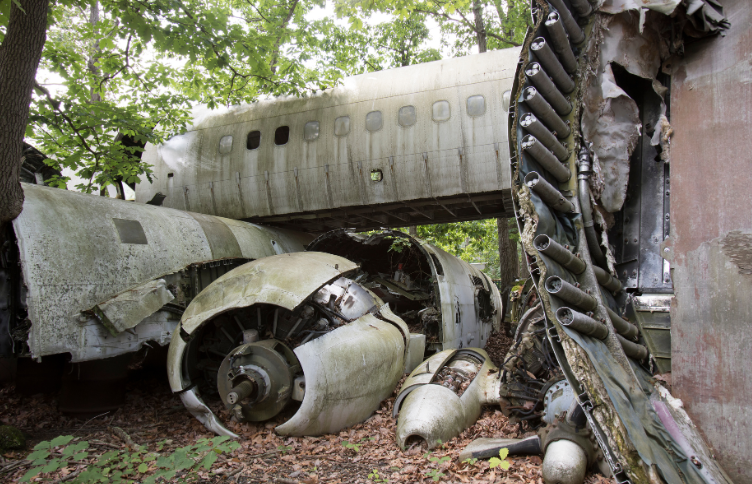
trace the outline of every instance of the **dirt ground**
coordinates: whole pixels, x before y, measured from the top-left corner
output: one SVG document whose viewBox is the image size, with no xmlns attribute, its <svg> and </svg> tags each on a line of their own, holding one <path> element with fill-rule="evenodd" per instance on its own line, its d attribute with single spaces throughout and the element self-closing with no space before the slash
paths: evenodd
<svg viewBox="0 0 752 484">
<path fill-rule="evenodd" d="M 241 447 L 227 456 L 221 455 L 209 472 L 199 471 L 197 483 L 312 483 L 431 482 L 542 483 L 539 456 L 512 458 L 509 470 L 490 469 L 487 461 L 479 461 L 472 465 L 459 462 L 458 455 L 467 444 L 479 437 L 522 437 L 529 434 L 517 424 L 510 424 L 498 409 L 486 407 L 475 425 L 428 455 L 426 449 L 418 446 L 402 451 L 395 443 L 396 419 L 391 416 L 396 391 L 369 420 L 337 434 L 318 437 L 284 438 L 276 435 L 273 429 L 285 416 L 264 424 L 230 424 L 230 429 L 242 436 Z M 17 427 L 28 435 L 30 450 L 36 443 L 62 435 L 71 435 L 90 444 L 88 462 L 112 448 L 125 448 L 126 443 L 116 435 L 115 426 L 123 429 L 136 444 L 155 449 L 157 443 L 170 439 L 163 452 L 194 443 L 198 438 L 214 436 L 185 410 L 179 398 L 171 393 L 165 375 L 152 373 L 135 373 L 129 380 L 126 404 L 116 411 L 87 420 L 79 420 L 64 416 L 57 410 L 57 394 L 40 394 L 28 397 L 17 394 L 12 385 L 0 389 L 0 422 Z M 30 463 L 25 458 L 29 450 L 4 453 L 0 458 L 0 482 L 15 482 L 29 469 Z M 54 473 L 37 476 L 36 481 L 65 482 L 79 470 L 80 464 L 70 466 Z M 510 342 L 502 334 L 489 343 L 489 351 L 495 361 Z M 586 484 L 604 484 L 615 482 L 594 474 L 587 477 Z M 184 482 L 185 475 L 172 481 Z M 355 445 L 345 448 L 344 440 Z M 439 464 L 440 457 L 451 457 Z"/>
</svg>

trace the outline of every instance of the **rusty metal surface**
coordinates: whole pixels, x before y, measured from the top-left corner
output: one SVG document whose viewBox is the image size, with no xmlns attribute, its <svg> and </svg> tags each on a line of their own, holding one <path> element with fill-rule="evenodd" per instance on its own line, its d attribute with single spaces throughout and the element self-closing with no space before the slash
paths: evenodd
<svg viewBox="0 0 752 484">
<path fill-rule="evenodd" d="M 752 468 L 748 465 L 752 454 L 752 374 L 749 370 L 749 356 L 752 351 L 752 280 L 749 269 L 752 264 L 752 175 L 750 171 L 752 94 L 752 66 L 749 61 L 752 50 L 752 12 L 749 2 L 741 0 L 724 1 L 724 9 L 732 25 L 725 37 L 714 37 L 686 47 L 686 57 L 672 67 L 671 122 L 675 132 L 671 152 L 671 240 L 666 254 L 674 257 L 671 266 L 676 298 L 671 308 L 674 394 L 683 401 L 687 411 L 714 449 L 716 457 L 735 482 L 752 482 Z"/>
<path fill-rule="evenodd" d="M 520 49 L 514 48 L 360 75 L 344 79 L 342 85 L 304 98 L 285 97 L 214 111 L 197 111 L 193 127 L 185 134 L 175 137 L 160 146 L 147 145 L 143 160 L 152 165 L 157 179 L 153 184 L 141 183 L 136 188 L 137 201 L 146 202 L 158 192 L 165 194 L 164 206 L 214 215 L 318 231 L 342 227 L 370 228 L 484 218 L 511 213 L 509 190 L 505 93 L 510 89 Z M 369 131 L 365 118 L 378 110 L 382 113 L 381 127 Z M 275 146 L 275 129 L 289 126 L 289 142 Z M 434 119 L 435 102 L 448 102 L 448 119 Z M 415 122 L 400 120 L 399 109 L 412 106 L 415 110 Z M 318 135 L 313 139 L 303 136 L 306 123 L 319 122 Z M 348 116 L 349 132 L 335 133 L 335 120 Z M 247 135 L 260 130 L 260 145 L 248 150 Z M 482 96 L 485 105 L 478 109 L 478 96 Z M 370 175 L 380 172 L 375 181 Z"/>
</svg>

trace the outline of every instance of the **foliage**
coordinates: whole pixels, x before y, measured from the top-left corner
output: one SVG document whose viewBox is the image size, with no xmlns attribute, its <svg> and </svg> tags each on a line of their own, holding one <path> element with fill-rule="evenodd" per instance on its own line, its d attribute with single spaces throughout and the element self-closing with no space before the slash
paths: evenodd
<svg viewBox="0 0 752 484">
<path fill-rule="evenodd" d="M 348 63 L 326 65 L 314 61 L 325 48 L 321 39 L 331 32 L 331 20 L 308 22 L 305 15 L 319 4 L 314 0 L 289 0 L 281 2 L 266 0 L 190 1 L 152 0 L 102 0 L 101 4 L 69 0 L 53 5 L 50 17 L 51 22 L 40 71 L 52 76 L 50 83 L 38 78 L 27 134 L 28 141 L 50 157 L 49 162 L 59 168 L 70 168 L 85 180 L 76 188 L 89 192 L 120 182 L 135 183 L 144 176 L 151 181 L 151 169 L 140 162 L 140 154 L 146 142 L 157 143 L 185 130 L 192 117 L 192 106 L 203 104 L 210 109 L 253 101 L 265 96 L 304 95 L 332 86 L 345 74 Z"/>
<path fill-rule="evenodd" d="M 426 471 L 426 475 L 432 478 L 433 481 L 439 481 L 444 474 L 440 469 L 440 465 L 452 459 L 448 456 L 438 457 L 431 457 L 431 451 L 423 455 L 432 463 L 437 466 L 436 468 L 432 468 Z"/>
<path fill-rule="evenodd" d="M 377 469 L 374 468 L 371 473 L 368 474 L 368 479 L 373 481 L 377 483 L 388 482 L 389 479 L 380 475 Z"/>
<path fill-rule="evenodd" d="M 494 279 L 498 279 L 500 275 L 498 236 L 498 232 L 496 219 L 487 219 L 482 220 L 418 226 L 417 231 L 418 237 L 468 262 L 486 262 L 485 272 Z M 519 237 L 514 221 L 510 219 L 510 238 L 518 243 Z"/>
<path fill-rule="evenodd" d="M 498 467 L 504 470 L 508 470 L 510 466 L 510 462 L 506 458 L 508 455 L 509 451 L 506 447 L 499 450 L 499 458 L 493 457 L 489 460 L 489 467 L 492 469 Z"/>
<path fill-rule="evenodd" d="M 360 447 L 362 446 L 362 443 L 352 443 L 346 440 L 345 439 L 342 443 L 343 447 L 344 447 L 349 450 L 353 450 L 356 454 L 360 451 Z"/>
<path fill-rule="evenodd" d="M 278 451 L 283 455 L 291 451 L 294 448 L 291 446 L 279 445 L 277 448 Z"/>
<path fill-rule="evenodd" d="M 131 452 L 127 450 L 112 450 L 103 454 L 95 462 L 89 463 L 83 471 L 66 482 L 75 483 L 103 483 L 136 482 L 153 483 L 162 477 L 166 480 L 172 479 L 179 471 L 196 471 L 202 468 L 206 471 L 210 470 L 220 454 L 233 452 L 241 446 L 237 442 L 229 441 L 229 437 L 222 436 L 209 439 L 200 439 L 195 444 L 176 449 L 170 454 L 160 455 L 164 442 L 157 445 L 157 452 L 149 452 L 146 446 L 140 446 Z M 89 446 L 87 441 L 72 442 L 74 436 L 61 436 L 49 441 L 44 441 L 35 446 L 34 451 L 27 458 L 32 464 L 32 468 L 21 478 L 20 482 L 28 482 L 37 475 L 58 471 L 72 464 L 82 464 L 89 456 L 87 450 Z"/>
<path fill-rule="evenodd" d="M 403 19 L 416 14 L 430 17 L 437 21 L 441 27 L 443 44 L 450 49 L 453 56 L 466 55 L 477 45 L 479 33 L 487 40 L 487 49 L 498 49 L 521 45 L 527 28 L 531 25 L 530 2 L 522 0 L 361 0 L 354 2 L 341 1 L 336 4 L 338 14 L 355 18 L 368 15 L 374 12 L 391 12 Z"/>
</svg>

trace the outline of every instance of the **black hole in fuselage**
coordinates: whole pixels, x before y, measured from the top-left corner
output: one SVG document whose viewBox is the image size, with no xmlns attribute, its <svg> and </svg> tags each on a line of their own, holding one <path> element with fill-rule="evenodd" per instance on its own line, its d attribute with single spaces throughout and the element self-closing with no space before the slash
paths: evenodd
<svg viewBox="0 0 752 484">
<path fill-rule="evenodd" d="M 289 138 L 289 132 L 290 130 L 288 126 L 282 126 L 277 128 L 275 132 L 275 145 L 284 145 L 288 142 Z"/>
<path fill-rule="evenodd" d="M 261 135 L 260 131 L 250 131 L 247 136 L 247 150 L 254 150 L 259 148 L 260 144 Z"/>
</svg>

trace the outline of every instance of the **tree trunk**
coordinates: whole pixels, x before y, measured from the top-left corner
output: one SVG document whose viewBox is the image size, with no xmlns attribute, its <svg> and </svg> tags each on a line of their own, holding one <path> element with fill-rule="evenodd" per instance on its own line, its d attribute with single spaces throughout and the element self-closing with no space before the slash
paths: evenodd
<svg viewBox="0 0 752 484">
<path fill-rule="evenodd" d="M 413 237 L 417 237 L 417 226 L 409 226 L 408 229 L 409 235 Z"/>
<path fill-rule="evenodd" d="M 46 37 L 48 0 L 20 0 L 23 11 L 14 2 L 10 2 L 10 14 L 5 37 L 0 49 L 0 226 L 17 217 L 21 212 L 24 198 L 19 179 L 23 140 L 28 119 L 31 94 L 37 69 Z"/>
<path fill-rule="evenodd" d="M 99 40 L 92 42 L 91 50 L 87 65 L 90 72 L 96 76 L 99 74 L 99 70 L 96 64 L 99 59 L 99 55 L 101 51 L 99 45 Z M 90 14 L 89 23 L 96 31 L 96 26 L 99 21 L 99 4 L 97 0 L 95 0 L 90 7 Z M 90 89 L 91 95 L 91 102 L 94 103 L 101 101 L 101 95 L 95 91 L 94 85 Z"/>
<path fill-rule="evenodd" d="M 517 244 L 509 238 L 508 219 L 498 218 L 497 225 L 499 249 L 500 277 L 501 281 L 500 285 L 500 289 L 504 291 L 512 286 L 518 274 L 517 261 Z"/>
<path fill-rule="evenodd" d="M 487 51 L 487 39 L 483 17 L 483 4 L 478 0 L 473 0 L 473 12 L 475 24 L 475 29 L 479 53 L 483 53 Z"/>
</svg>

